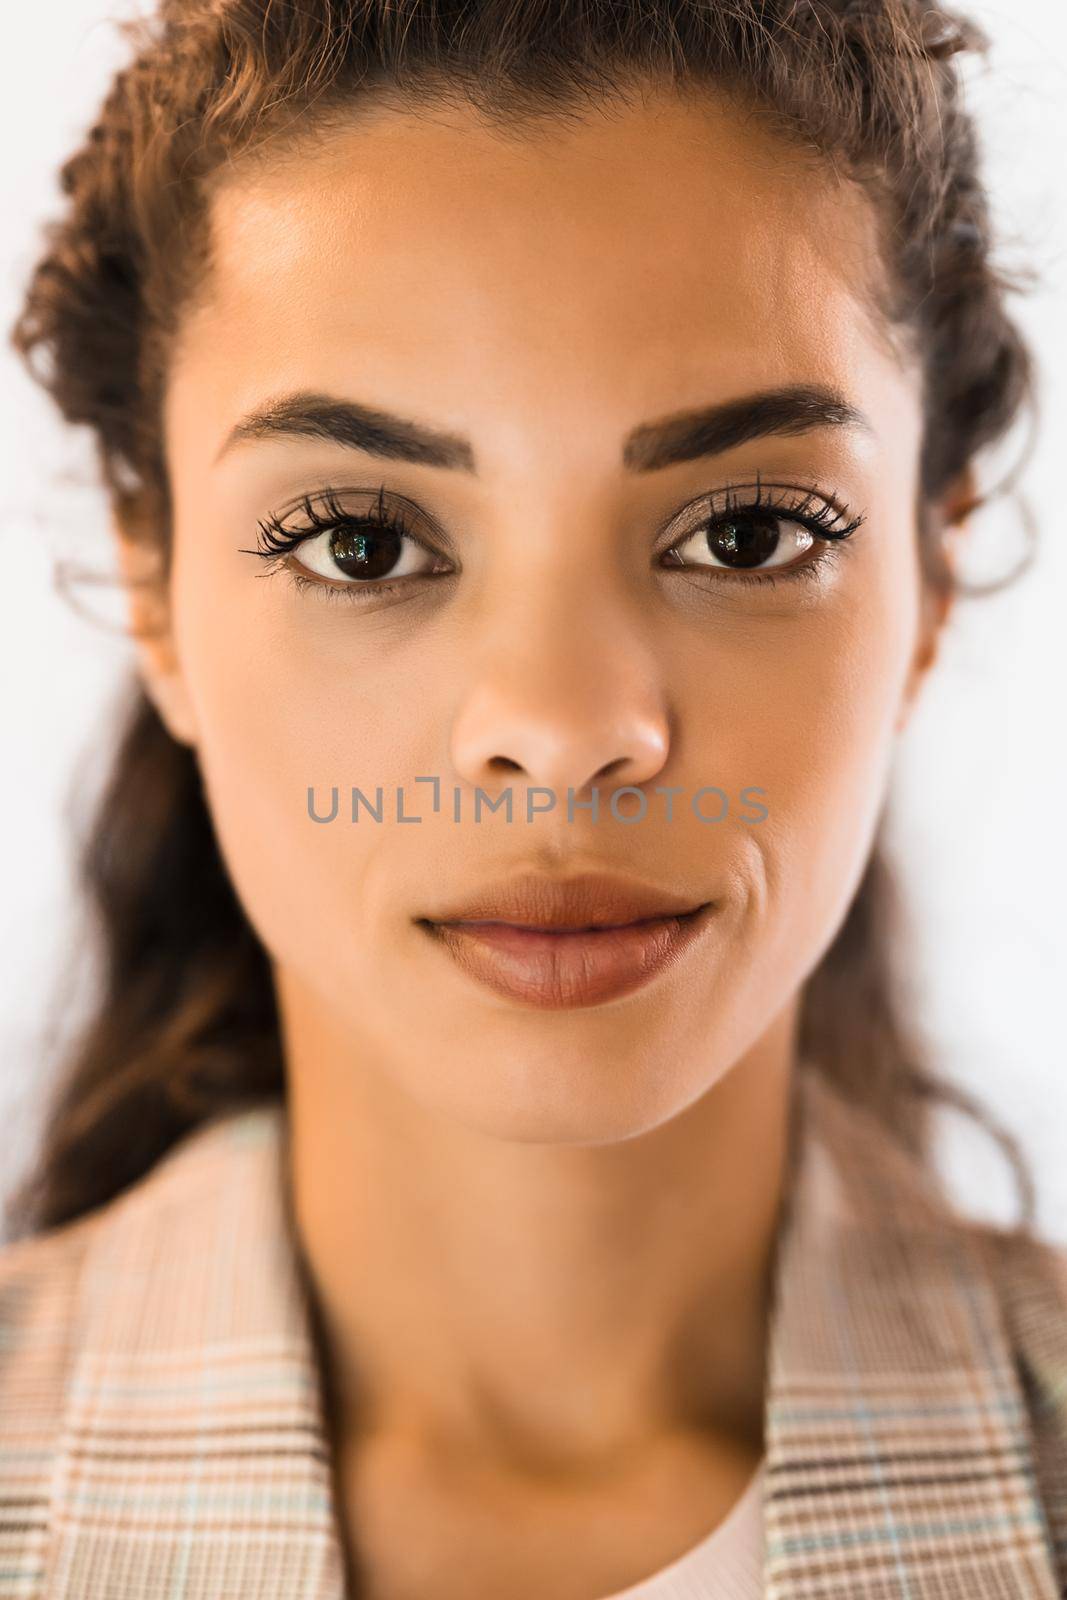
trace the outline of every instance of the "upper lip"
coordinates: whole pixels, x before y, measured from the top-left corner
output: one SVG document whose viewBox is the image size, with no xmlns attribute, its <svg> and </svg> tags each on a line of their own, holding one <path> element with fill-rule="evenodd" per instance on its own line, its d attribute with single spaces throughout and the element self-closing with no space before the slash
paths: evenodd
<svg viewBox="0 0 1067 1600">
<path fill-rule="evenodd" d="M 596 873 L 587 873 L 563 879 L 528 873 L 485 887 L 460 904 L 439 910 L 422 920 L 434 922 L 493 921 L 538 928 L 582 928 L 617 926 L 640 920 L 681 915 L 700 909 L 705 902 L 626 878 Z"/>
</svg>

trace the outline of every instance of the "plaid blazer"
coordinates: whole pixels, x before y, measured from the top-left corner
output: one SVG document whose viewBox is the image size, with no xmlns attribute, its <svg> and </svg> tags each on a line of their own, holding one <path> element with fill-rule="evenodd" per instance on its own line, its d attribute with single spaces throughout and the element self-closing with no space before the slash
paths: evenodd
<svg viewBox="0 0 1067 1600">
<path fill-rule="evenodd" d="M 281 1104 L 266 1104 L 208 1121 L 170 1150 L 142 1180 L 94 1212 L 0 1250 L 0 1598 L 11 1600 L 343 1600 L 344 1570 L 305 1281 L 294 1245 L 284 1173 L 288 1124 Z M 774 1600 L 1050 1600 L 1067 1595 L 1067 1249 L 958 1217 L 878 1127 L 811 1071 L 798 1072 L 788 1184 L 776 1252 L 766 1387 L 765 1595 Z"/>
</svg>

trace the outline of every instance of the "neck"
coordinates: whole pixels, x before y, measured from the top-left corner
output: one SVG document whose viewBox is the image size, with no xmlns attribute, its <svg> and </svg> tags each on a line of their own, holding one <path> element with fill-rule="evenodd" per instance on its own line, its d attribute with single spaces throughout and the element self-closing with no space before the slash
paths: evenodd
<svg viewBox="0 0 1067 1600">
<path fill-rule="evenodd" d="M 438 1116 L 407 1096 L 385 1064 L 369 1060 L 312 996 L 286 978 L 279 983 L 290 1082 L 288 1158 L 294 1220 L 313 1291 L 341 1429 L 401 1430 L 431 1444 L 544 1459 L 567 1457 L 589 1463 L 679 1429 L 698 1429 L 755 1454 L 762 1448 L 764 1361 L 774 1249 L 787 1161 L 794 1018 L 785 1017 L 685 1111 L 641 1136 L 609 1144 L 569 1146 L 508 1142 Z"/>
</svg>

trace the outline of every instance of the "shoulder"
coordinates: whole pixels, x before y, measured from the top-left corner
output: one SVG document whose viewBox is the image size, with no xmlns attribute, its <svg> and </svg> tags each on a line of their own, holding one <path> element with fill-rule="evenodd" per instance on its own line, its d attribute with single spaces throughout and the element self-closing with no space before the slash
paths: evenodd
<svg viewBox="0 0 1067 1600">
<path fill-rule="evenodd" d="M 999 1301 L 1017 1365 L 1024 1371 L 1042 1414 L 1053 1417 L 1067 1439 L 1067 1245 L 1030 1230 L 1009 1228 L 987 1223 L 973 1223 L 968 1234 L 980 1254 Z"/>
<path fill-rule="evenodd" d="M 56 1323 L 63 1325 L 69 1323 L 69 1313 L 89 1243 L 101 1225 L 103 1213 L 93 1213 L 48 1232 L 7 1244 L 0 1251 L 0 1393 L 14 1356 L 33 1344 L 33 1335 Z"/>
<path fill-rule="evenodd" d="M 1052 1309 L 1067 1309 L 1067 1242 L 1055 1240 L 1032 1230 L 1012 1227 L 971 1219 L 967 1232 L 1002 1291 L 1013 1298 L 1021 1297 L 1023 1304 L 1031 1297 Z"/>
<path fill-rule="evenodd" d="M 107 1206 L 52 1230 L 7 1244 L 0 1250 L 0 1414 L 11 1415 L 9 1401 L 17 1394 L 25 1398 L 40 1392 L 45 1370 L 57 1368 L 68 1338 L 73 1330 L 74 1313 L 83 1266 L 91 1244 L 107 1221 Z"/>
<path fill-rule="evenodd" d="M 156 1467 L 174 1441 L 160 1432 L 184 1402 L 201 1405 L 205 1368 L 195 1359 L 232 1320 L 239 1333 L 261 1331 L 253 1319 L 264 1274 L 261 1262 L 277 1236 L 272 1212 L 259 1199 L 271 1193 L 281 1119 L 273 1105 L 228 1111 L 198 1125 L 178 1140 L 136 1182 L 96 1209 L 46 1231 L 7 1243 L 0 1255 L 0 1592 L 42 1595 L 58 1529 L 71 1537 L 95 1571 L 96 1554 L 142 1517 L 147 1525 L 155 1510 Z M 220 1281 L 232 1286 L 236 1267 L 247 1294 L 219 1293 Z M 124 1459 L 101 1437 L 110 1431 L 123 1434 Z M 198 1458 L 194 1453 L 188 1472 L 191 1487 Z M 135 1464 L 115 1467 L 116 1458 Z"/>
<path fill-rule="evenodd" d="M 164 1271 L 180 1250 L 195 1255 L 211 1236 L 213 1221 L 235 1193 L 250 1152 L 270 1148 L 279 1123 L 274 1105 L 226 1113 L 194 1128 L 164 1154 L 137 1182 L 94 1210 L 52 1229 L 0 1246 L 0 1415 L 6 1422 L 0 1437 L 0 1477 L 13 1466 L 12 1454 L 40 1449 L 45 1431 L 59 1419 L 76 1358 L 89 1323 L 98 1328 L 101 1306 L 112 1300 L 123 1281 L 152 1278 L 162 1288 Z"/>
<path fill-rule="evenodd" d="M 0 1523 L 11 1521 L 8 1549 L 9 1565 L 16 1579 L 29 1582 L 36 1570 L 36 1541 L 44 1536 L 44 1512 L 78 1344 L 78 1308 L 83 1270 L 91 1243 L 102 1225 L 102 1213 L 93 1213 L 49 1232 L 11 1243 L 0 1251 Z M 19 1528 L 24 1529 L 21 1539 L 13 1539 Z"/>
</svg>

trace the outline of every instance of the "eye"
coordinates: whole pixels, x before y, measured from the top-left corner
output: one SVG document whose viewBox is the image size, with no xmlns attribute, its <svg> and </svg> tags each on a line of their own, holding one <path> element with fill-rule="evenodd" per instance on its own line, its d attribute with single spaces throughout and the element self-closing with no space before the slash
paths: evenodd
<svg viewBox="0 0 1067 1600">
<path fill-rule="evenodd" d="M 683 539 L 676 538 L 663 557 L 666 566 L 695 567 L 708 571 L 734 573 L 740 577 L 728 581 L 773 582 L 781 578 L 812 576 L 836 553 L 826 541 L 837 543 L 851 536 L 865 519 L 861 516 L 849 519 L 845 512 L 815 491 L 791 491 L 791 495 L 776 499 L 758 479 L 754 488 L 746 497 L 733 487 L 727 490 L 724 507 L 707 515 Z M 810 560 L 799 559 L 814 551 Z"/>
<path fill-rule="evenodd" d="M 323 495 L 321 511 L 306 495 L 299 506 L 307 520 L 304 526 L 289 529 L 276 517 L 259 522 L 260 547 L 246 552 L 272 560 L 269 572 L 284 568 L 298 585 L 309 585 L 332 597 L 341 592 L 356 598 L 405 585 L 412 580 L 452 570 L 442 556 L 412 531 L 401 503 L 386 503 L 384 487 L 366 509 L 342 506 L 331 489 Z"/>
<path fill-rule="evenodd" d="M 295 562 L 317 576 L 329 580 L 347 579 L 363 583 L 408 577 L 433 570 L 434 556 L 423 544 L 393 522 L 364 517 L 341 520 L 328 530 L 302 541 L 293 552 Z"/>
<path fill-rule="evenodd" d="M 678 563 L 734 569 L 780 566 L 814 546 L 816 537 L 798 522 L 790 522 L 777 513 L 742 510 L 710 521 L 704 529 L 692 535 L 668 553 L 678 555 Z"/>
</svg>

